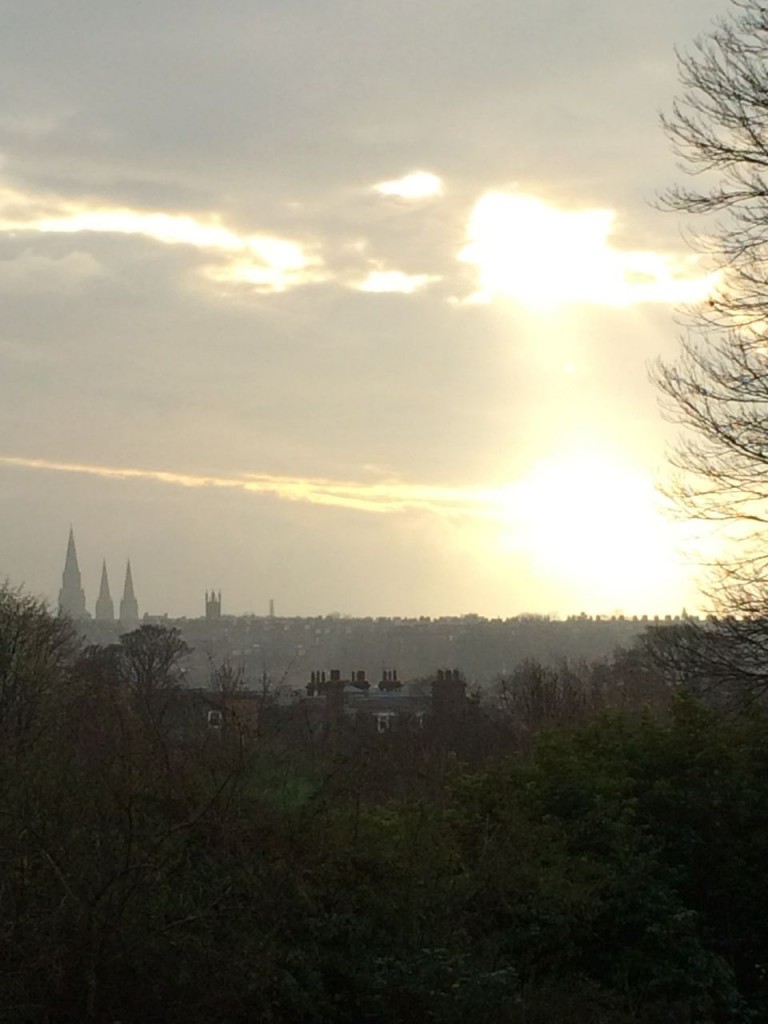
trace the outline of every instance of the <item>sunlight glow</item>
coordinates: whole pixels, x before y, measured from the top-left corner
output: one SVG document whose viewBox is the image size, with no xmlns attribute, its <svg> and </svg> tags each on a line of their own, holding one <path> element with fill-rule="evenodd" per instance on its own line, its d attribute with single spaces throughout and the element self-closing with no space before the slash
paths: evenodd
<svg viewBox="0 0 768 1024">
<path fill-rule="evenodd" d="M 688 564 L 680 552 L 693 553 L 690 524 L 669 521 L 651 478 L 643 471 L 607 455 L 569 452 L 536 463 L 521 479 L 499 486 L 419 484 L 388 477 L 368 481 L 246 473 L 224 476 L 132 467 L 110 466 L 7 455 L 0 456 L 0 467 L 83 475 L 118 481 L 141 481 L 190 489 L 220 489 L 304 504 L 350 510 L 366 514 L 416 516 L 426 524 L 441 522 L 455 527 L 455 543 L 462 537 L 476 546 L 479 558 L 497 569 L 507 554 L 529 566 L 542 582 L 573 593 L 589 607 L 644 610 L 684 603 L 691 592 Z M 708 555 L 713 555 L 719 540 L 712 533 Z"/>
<path fill-rule="evenodd" d="M 439 276 L 426 274 L 409 274 L 396 270 L 373 270 L 357 286 L 357 290 L 374 293 L 393 293 L 412 294 L 435 281 L 440 280 Z"/>
<path fill-rule="evenodd" d="M 717 283 L 717 275 L 703 276 L 696 271 L 695 258 L 645 251 L 622 251 L 609 243 L 616 216 L 613 211 L 603 209 L 563 210 L 530 195 L 490 192 L 481 197 L 474 206 L 468 225 L 468 244 L 460 251 L 458 259 L 476 268 L 479 288 L 470 301 L 487 302 L 497 298 L 508 298 L 531 308 L 544 310 L 570 303 L 587 303 L 622 307 L 644 302 L 691 303 L 703 300 Z"/>
<path fill-rule="evenodd" d="M 382 196 L 395 197 L 408 200 L 416 200 L 436 197 L 443 194 L 443 184 L 441 179 L 433 173 L 424 171 L 415 171 L 399 179 L 381 182 L 373 186 L 373 190 Z"/>
<path fill-rule="evenodd" d="M 685 544 L 686 525 L 669 520 L 652 479 L 643 471 L 607 455 L 569 453 L 536 463 L 525 477 L 503 489 L 500 499 L 500 517 L 504 523 L 498 539 L 503 550 L 524 552 L 540 572 L 574 583 L 598 606 L 650 607 L 659 603 L 669 589 L 680 590 L 685 581 L 680 548 Z"/>
</svg>

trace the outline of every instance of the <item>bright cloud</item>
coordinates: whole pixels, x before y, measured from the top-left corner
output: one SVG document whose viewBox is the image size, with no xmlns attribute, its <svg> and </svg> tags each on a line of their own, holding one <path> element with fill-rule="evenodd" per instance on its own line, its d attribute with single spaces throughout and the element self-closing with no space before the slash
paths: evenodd
<svg viewBox="0 0 768 1024">
<path fill-rule="evenodd" d="M 286 500 L 355 509 L 361 511 L 383 513 L 419 511 L 445 516 L 467 516 L 488 518 L 497 503 L 497 491 L 474 488 L 444 487 L 406 483 L 396 480 L 384 480 L 372 483 L 258 474 L 243 474 L 236 476 L 199 475 L 141 468 L 117 467 L 0 455 L 0 465 L 29 469 L 86 475 L 119 480 L 143 480 L 189 488 L 214 488 L 239 490 L 247 493 L 270 495 Z"/>
<path fill-rule="evenodd" d="M 290 287 L 316 280 L 323 276 L 319 257 L 297 242 L 262 234 L 242 234 L 223 224 L 217 216 L 198 218 L 182 213 L 154 212 L 112 207 L 89 207 L 81 203 L 58 201 L 23 194 L 5 188 L 0 190 L 0 232 L 33 232 L 44 234 L 73 234 L 93 232 L 143 236 L 162 244 L 190 246 L 218 260 L 215 264 L 205 266 L 201 272 L 206 278 L 222 283 L 246 284 L 260 291 L 283 291 Z"/>
<path fill-rule="evenodd" d="M 431 172 L 417 171 L 408 174 L 401 178 L 382 182 L 373 186 L 373 190 L 381 195 L 409 200 L 417 200 L 436 197 L 443 193 L 443 184 L 441 178 Z"/>
<path fill-rule="evenodd" d="M 697 272 L 695 259 L 647 251 L 622 251 L 611 246 L 610 239 L 616 214 L 606 209 L 564 210 L 529 195 L 489 192 L 476 201 L 468 226 L 468 243 L 459 254 L 459 259 L 477 268 L 478 288 L 472 300 L 484 302 L 503 297 L 533 308 L 545 309 L 571 303 L 587 303 L 622 307 L 644 302 L 683 303 L 702 301 L 717 283 L 716 275 L 704 276 Z"/>
<path fill-rule="evenodd" d="M 422 274 L 409 274 L 396 270 L 373 270 L 356 287 L 361 291 L 375 293 L 394 293 L 411 294 L 440 279 L 438 275 Z"/>
<path fill-rule="evenodd" d="M 202 273 L 211 280 L 224 285 L 246 285 L 260 291 L 280 292 L 298 284 L 304 284 L 326 279 L 327 275 L 319 258 L 310 255 L 297 243 L 281 239 L 261 237 L 251 250 L 252 255 L 238 257 L 204 267 Z"/>
</svg>

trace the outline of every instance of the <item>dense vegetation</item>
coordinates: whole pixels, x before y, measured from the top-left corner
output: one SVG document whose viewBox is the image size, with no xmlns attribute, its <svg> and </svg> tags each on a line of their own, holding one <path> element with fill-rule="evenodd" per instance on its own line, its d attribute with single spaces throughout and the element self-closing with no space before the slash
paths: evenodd
<svg viewBox="0 0 768 1024">
<path fill-rule="evenodd" d="M 117 648 L 80 650 L 68 627 L 32 599 L 6 588 L 0 596 L 0 1020 L 10 1022 L 336 1022 L 485 1021 L 503 1024 L 750 1021 L 768 1019 L 768 878 L 764 861 L 768 838 L 768 750 L 765 713 L 756 708 L 726 715 L 683 694 L 644 712 L 601 711 L 576 725 L 545 728 L 525 738 L 481 716 L 456 734 L 396 732 L 364 739 L 357 733 L 302 737 L 272 717 L 255 739 L 235 730 L 180 729 L 174 703 L 183 648 L 171 631 L 139 630 Z"/>
</svg>

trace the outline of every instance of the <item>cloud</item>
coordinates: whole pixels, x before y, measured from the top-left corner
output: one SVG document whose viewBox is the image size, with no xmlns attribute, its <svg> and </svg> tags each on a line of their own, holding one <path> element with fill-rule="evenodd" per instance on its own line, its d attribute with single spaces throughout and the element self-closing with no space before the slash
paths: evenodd
<svg viewBox="0 0 768 1024">
<path fill-rule="evenodd" d="M 317 254 L 298 242 L 265 234 L 241 233 L 223 223 L 215 213 L 202 218 L 179 212 L 144 211 L 125 207 L 98 206 L 24 193 L 6 187 L 0 189 L 0 231 L 8 233 L 33 232 L 44 235 L 95 233 L 142 236 L 164 245 L 187 245 L 218 261 L 201 267 L 202 276 L 217 283 L 246 284 L 259 291 L 277 292 L 322 278 L 322 262 Z"/>
<path fill-rule="evenodd" d="M 61 257 L 53 258 L 26 249 L 17 258 L 0 260 L 0 293 L 11 294 L 15 296 L 45 293 L 69 294 L 77 291 L 84 285 L 104 275 L 104 269 L 91 254 L 77 251 L 71 252 Z"/>
<path fill-rule="evenodd" d="M 440 275 L 422 274 L 410 274 L 397 270 L 379 270 L 372 271 L 361 281 L 356 286 L 359 291 L 375 293 L 394 293 L 411 294 L 440 279 Z"/>
<path fill-rule="evenodd" d="M 562 209 L 530 194 L 493 191 L 481 195 L 474 204 L 467 227 L 467 242 L 457 257 L 474 272 L 475 282 L 468 301 L 485 302 L 507 298 L 535 310 L 577 302 L 618 307 L 650 302 L 677 304 L 701 301 L 717 283 L 716 275 L 702 276 L 694 257 L 683 258 L 672 253 L 618 249 L 611 241 L 617 215 L 610 209 Z M 274 234 L 239 230 L 215 211 L 202 214 L 73 200 L 50 194 L 23 191 L 0 185 L 0 232 L 9 237 L 34 234 L 41 236 L 82 236 L 92 233 L 146 238 L 162 246 L 184 246 L 196 253 L 198 279 L 220 291 L 282 293 L 309 283 L 332 282 L 359 292 L 414 294 L 446 275 L 426 272 L 412 273 L 388 267 L 389 259 L 367 260 L 367 268 L 335 267 L 320 255 L 320 244 Z M 441 194 L 442 180 L 431 172 L 419 171 L 373 186 L 382 195 L 414 200 Z M 51 291 L 68 288 L 99 273 L 99 265 L 83 252 L 72 252 L 39 277 L 50 280 Z M 448 240 L 431 237 L 420 258 L 437 266 L 450 251 Z M 396 242 L 417 245 L 424 236 L 424 225 L 412 225 L 408 224 L 394 233 Z M 320 231 L 325 248 L 332 252 L 332 236 Z M 377 225 L 379 252 L 384 242 L 381 225 Z"/>
<path fill-rule="evenodd" d="M 317 258 L 309 255 L 297 244 L 278 239 L 262 239 L 259 248 L 261 259 L 255 260 L 251 257 L 230 259 L 203 267 L 201 273 L 208 279 L 221 285 L 242 286 L 261 292 L 283 292 L 298 285 L 326 280 L 328 275 L 322 268 L 322 262 Z"/>
<path fill-rule="evenodd" d="M 488 518 L 502 491 L 479 488 L 445 487 L 405 483 L 395 480 L 367 483 L 263 474 L 243 474 L 235 476 L 203 475 L 137 468 L 107 466 L 11 456 L 0 456 L 0 465 L 34 470 L 85 475 L 117 480 L 142 480 L 188 488 L 210 488 L 238 490 L 250 494 L 270 495 L 283 500 L 351 509 L 380 514 L 416 511 L 451 517 L 464 516 Z"/>
<path fill-rule="evenodd" d="M 421 171 L 416 171 L 406 175 L 399 179 L 384 181 L 373 186 L 373 190 L 382 196 L 398 198 L 408 200 L 418 200 L 437 197 L 443 194 L 443 184 L 440 177 L 431 172 Z"/>
<path fill-rule="evenodd" d="M 503 297 L 533 308 L 549 308 L 571 303 L 583 303 L 620 307 L 649 302 L 677 304 L 702 301 L 717 283 L 717 275 L 701 275 L 694 258 L 649 251 L 625 251 L 614 247 L 610 240 L 616 217 L 615 211 L 604 209 L 564 210 L 530 194 L 486 192 L 474 205 L 467 228 L 468 242 L 457 258 L 475 268 L 478 287 L 471 301 L 487 302 Z"/>
</svg>

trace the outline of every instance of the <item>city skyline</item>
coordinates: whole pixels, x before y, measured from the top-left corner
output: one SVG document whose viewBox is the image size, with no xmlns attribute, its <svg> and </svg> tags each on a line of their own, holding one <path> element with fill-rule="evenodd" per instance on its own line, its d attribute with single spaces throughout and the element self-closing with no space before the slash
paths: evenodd
<svg viewBox="0 0 768 1024">
<path fill-rule="evenodd" d="M 173 609 L 140 609 L 135 595 L 131 559 L 127 558 L 121 599 L 117 608 L 112 598 L 106 557 L 102 557 L 97 596 L 92 600 L 89 588 L 82 583 L 74 528 L 70 527 L 56 610 L 59 615 L 66 615 L 76 621 L 90 621 L 132 626 L 145 619 L 204 619 L 210 622 L 226 618 L 240 618 L 257 617 L 272 619 L 282 617 L 298 619 L 318 617 L 295 612 L 277 615 L 274 598 L 267 598 L 261 611 L 256 608 L 229 610 L 222 606 L 222 591 L 218 587 L 204 588 L 195 614 L 175 614 Z M 563 615 L 541 616 L 555 620 L 602 619 L 623 619 L 653 623 L 693 618 L 685 607 L 674 614 L 659 615 L 652 612 L 625 616 L 620 609 L 589 614 L 583 611 Z M 459 616 L 441 616 L 446 619 L 460 618 L 469 620 L 487 618 L 514 620 L 518 616 L 479 616 L 476 612 L 467 611 Z M 319 617 L 374 618 L 378 616 L 357 616 L 325 611 Z M 393 616 L 379 616 L 395 620 L 407 618 L 431 619 L 431 616 Z"/>
<path fill-rule="evenodd" d="M 201 583 L 221 587 L 233 615 L 265 607 L 269 599 L 291 614 L 416 615 L 612 612 L 665 614 L 700 609 L 696 564 L 718 553 L 719 536 L 673 519 L 655 487 L 667 477 L 665 448 L 676 432 L 661 416 L 646 367 L 678 349 L 675 308 L 704 299 L 713 285 L 712 268 L 691 255 L 679 219 L 655 209 L 656 195 L 680 176 L 657 118 L 679 91 L 674 47 L 686 48 L 725 10 L 721 0 L 620 10 L 606 0 L 588 0 L 576 10 L 561 0 L 520 8 L 498 1 L 375 5 L 224 2 L 204 11 L 161 0 L 149 10 L 16 2 L 1 43 L 4 90 L 0 91 L 0 426 L 1 574 L 56 603 L 62 538 L 74 523 L 92 607 L 105 557 L 141 566 L 141 609 L 199 615 Z"/>
</svg>

